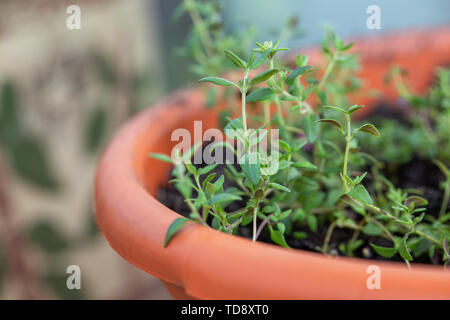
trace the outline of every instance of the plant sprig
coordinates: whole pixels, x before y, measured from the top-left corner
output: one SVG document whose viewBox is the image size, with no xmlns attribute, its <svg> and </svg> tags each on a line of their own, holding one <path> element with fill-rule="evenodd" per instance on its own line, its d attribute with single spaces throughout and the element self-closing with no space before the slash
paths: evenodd
<svg viewBox="0 0 450 320">
<path fill-rule="evenodd" d="M 294 68 L 287 67 L 277 54 L 288 49 L 280 47 L 280 41 L 258 43 L 245 59 L 243 53 L 224 48 L 221 53 L 242 77 L 238 82 L 212 74 L 199 80 L 240 92 L 240 117 L 226 120 L 224 130 L 227 137 L 238 142 L 237 146 L 220 142 L 211 143 L 211 150 L 226 148 L 232 149 L 238 164 L 224 163 L 224 175 L 216 176 L 218 164 L 194 165 L 189 161 L 196 149 L 178 157 L 183 161 L 174 163 L 172 182 L 183 197 L 190 212 L 189 218 L 177 218 L 168 229 L 165 246 L 189 219 L 229 234 L 236 234 L 247 227 L 254 242 L 264 235 L 274 243 L 287 248 L 292 247 L 294 239 L 299 241 L 324 230 L 323 243 L 314 248 L 326 254 L 344 254 L 353 257 L 357 252 L 370 250 L 386 258 L 393 258 L 398 254 L 407 264 L 427 253 L 431 257 L 441 256 L 443 264 L 449 264 L 448 246 L 450 213 L 446 213 L 449 200 L 450 180 L 445 162 L 436 162 L 446 177 L 443 187 L 444 198 L 438 218 L 427 212 L 427 201 L 416 190 L 401 190 L 381 174 L 382 163 L 364 149 L 367 135 L 384 142 L 384 132 L 371 123 L 355 125 L 351 117 L 364 107 L 358 104 L 345 107 L 346 93 L 358 88 L 353 73 L 354 56 L 350 51 L 352 44 L 347 44 L 331 32 L 321 49 L 328 62 L 324 68 L 308 65 L 308 57 L 298 53 Z M 270 140 L 270 144 L 279 144 L 279 150 L 266 154 L 257 148 L 259 142 L 268 136 L 264 129 L 279 129 L 279 140 Z M 346 241 L 337 244 L 333 243 L 333 235 L 337 229 L 348 229 L 351 235 Z M 379 246 L 372 239 L 386 239 L 392 242 L 392 247 Z M 445 100 L 448 92 L 443 88 L 433 95 Z M 254 104 L 258 114 L 248 114 L 248 104 Z M 152 154 L 160 160 L 173 162 L 168 156 Z M 212 41 L 212 51 L 220 52 L 216 42 Z M 231 108 L 236 101 L 228 99 Z M 238 203 L 240 209 L 231 211 Z M 314 71 L 326 69 L 322 74 Z"/>
</svg>

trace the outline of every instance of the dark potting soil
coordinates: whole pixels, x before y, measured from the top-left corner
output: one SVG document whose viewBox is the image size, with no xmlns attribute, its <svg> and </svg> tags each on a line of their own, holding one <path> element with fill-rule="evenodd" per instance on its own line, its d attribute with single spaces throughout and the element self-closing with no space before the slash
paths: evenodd
<svg viewBox="0 0 450 320">
<path fill-rule="evenodd" d="M 422 194 L 429 202 L 427 209 L 428 214 L 437 216 L 442 202 L 443 192 L 439 188 L 440 182 L 444 180 L 444 175 L 432 162 L 415 156 L 412 160 L 404 164 L 396 166 L 388 166 L 390 170 L 386 170 L 382 173 L 397 186 L 406 189 L 410 188 L 420 190 Z M 293 227 L 293 231 L 303 231 L 307 236 L 303 239 L 298 239 L 292 236 L 286 235 L 286 241 L 291 248 L 317 252 L 318 248 L 322 248 L 330 223 L 319 223 L 316 233 L 312 231 L 307 227 Z M 363 240 L 364 244 L 352 253 L 355 257 L 391 261 L 404 261 L 398 254 L 390 259 L 382 257 L 375 253 L 370 244 L 387 247 L 392 247 L 392 241 L 379 237 L 369 236 L 361 233 L 358 238 Z M 183 197 L 172 183 L 159 189 L 157 197 L 162 204 L 184 216 L 189 216 L 190 210 L 184 201 Z M 329 252 L 334 255 L 343 255 L 338 248 L 341 243 L 348 243 L 352 238 L 355 232 L 349 229 L 336 227 L 332 234 L 328 248 Z M 423 263 L 440 264 L 440 258 L 435 254 L 431 259 L 426 253 L 413 261 L 417 263 Z M 247 226 L 240 226 L 236 235 L 251 239 L 252 235 L 251 224 Z M 229 213 L 244 208 L 247 203 L 243 200 L 233 202 L 226 208 Z M 268 229 L 264 228 L 257 241 L 272 243 Z M 218 177 L 224 173 L 226 165 L 220 164 L 213 170 Z M 233 182 L 226 179 L 224 185 L 224 189 L 231 187 L 237 187 Z M 354 219 L 357 223 L 360 215 L 354 214 Z M 398 113 L 391 113 L 391 117 L 400 117 Z M 195 166 L 204 168 L 205 164 L 200 164 Z M 386 112 L 381 113 L 386 117 Z"/>
</svg>

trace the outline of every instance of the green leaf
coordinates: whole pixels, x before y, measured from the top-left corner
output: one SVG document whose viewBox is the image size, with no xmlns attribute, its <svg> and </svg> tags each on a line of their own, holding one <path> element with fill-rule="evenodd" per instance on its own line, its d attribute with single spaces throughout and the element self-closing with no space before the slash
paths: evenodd
<svg viewBox="0 0 450 320">
<path fill-rule="evenodd" d="M 228 57 L 238 68 L 243 69 L 243 70 L 247 68 L 247 65 L 242 59 L 232 52 L 230 50 L 226 49 L 225 52 Z"/>
<path fill-rule="evenodd" d="M 342 125 L 336 120 L 332 119 L 319 119 L 318 122 L 324 123 L 328 123 L 333 125 L 337 127 L 341 132 L 342 133 L 344 134 L 344 130 Z"/>
<path fill-rule="evenodd" d="M 349 192 L 346 194 L 349 195 L 351 197 L 364 203 L 371 204 L 372 206 L 373 202 L 373 201 L 370 195 L 366 189 L 363 185 L 359 184 L 353 189 Z"/>
<path fill-rule="evenodd" d="M 275 230 L 271 227 L 269 227 L 271 240 L 275 243 L 281 246 L 286 248 L 290 248 L 287 243 L 285 239 L 284 235 L 281 231 L 277 230 Z"/>
<path fill-rule="evenodd" d="M 285 233 L 286 227 L 284 223 L 280 222 L 278 224 L 277 222 L 277 227 L 279 231 L 283 234 Z"/>
<path fill-rule="evenodd" d="M 203 190 L 207 192 L 209 194 L 213 194 L 215 191 L 214 185 L 212 183 L 208 182 L 204 184 L 202 184 L 202 186 Z"/>
<path fill-rule="evenodd" d="M 283 220 L 287 218 L 292 212 L 292 209 L 289 209 L 284 211 L 279 215 L 278 219 L 279 217 L 279 220 Z"/>
<path fill-rule="evenodd" d="M 378 130 L 374 125 L 370 124 L 365 124 L 359 128 L 354 132 L 362 131 L 368 133 L 377 137 L 379 137 L 381 136 L 379 131 Z"/>
<path fill-rule="evenodd" d="M 218 164 L 216 163 L 208 165 L 207 166 L 200 169 L 199 170 L 199 175 L 203 175 L 213 170 L 217 167 Z"/>
<path fill-rule="evenodd" d="M 239 196 L 229 193 L 223 193 L 215 195 L 213 198 L 210 199 L 209 203 L 212 205 L 221 203 L 234 201 L 238 200 L 242 200 L 243 199 Z"/>
<path fill-rule="evenodd" d="M 151 157 L 165 162 L 172 163 L 173 163 L 171 157 L 168 156 L 168 155 L 157 153 L 149 153 L 149 157 Z"/>
<path fill-rule="evenodd" d="M 417 207 L 424 206 L 428 205 L 428 201 L 425 199 L 419 196 L 409 196 L 405 201 L 405 205 L 408 206 L 412 203 L 414 203 L 414 206 Z"/>
<path fill-rule="evenodd" d="M 307 56 L 303 56 L 302 54 L 298 54 L 296 57 L 296 65 L 300 67 L 306 65 L 309 59 L 309 57 Z"/>
<path fill-rule="evenodd" d="M 225 135 L 233 140 L 236 139 L 240 140 L 240 142 L 244 144 L 244 136 L 243 138 L 244 127 L 241 118 L 236 118 L 231 121 L 226 125 L 224 129 Z"/>
<path fill-rule="evenodd" d="M 397 248 L 393 247 L 394 248 L 383 247 L 372 244 L 370 244 L 376 253 L 386 258 L 392 258 L 397 252 Z"/>
<path fill-rule="evenodd" d="M 439 168 L 448 179 L 450 179 L 450 170 L 442 161 L 438 160 L 433 160 L 433 161 Z"/>
<path fill-rule="evenodd" d="M 187 162 L 185 164 L 186 168 L 191 174 L 195 176 L 197 175 L 197 171 L 195 167 L 191 164 L 193 163 Z"/>
<path fill-rule="evenodd" d="M 286 152 L 290 152 L 291 150 L 291 148 L 289 144 L 283 140 L 279 139 L 278 141 L 281 146 Z"/>
<path fill-rule="evenodd" d="M 297 162 L 293 163 L 293 166 L 297 168 L 311 169 L 315 170 L 318 168 L 315 165 L 308 161 L 299 161 L 301 162 Z"/>
<path fill-rule="evenodd" d="M 250 86 L 258 84 L 267 80 L 276 74 L 281 70 L 276 68 L 274 69 L 268 70 L 264 72 L 259 74 L 253 78 L 250 82 Z"/>
<path fill-rule="evenodd" d="M 361 231 L 365 234 L 371 236 L 378 236 L 382 234 L 383 232 L 383 231 L 380 227 L 375 224 L 371 222 L 369 222 L 363 227 Z"/>
<path fill-rule="evenodd" d="M 352 42 L 342 47 L 341 48 L 340 50 L 342 51 L 346 51 L 350 49 L 352 46 L 353 48 L 354 42 Z"/>
<path fill-rule="evenodd" d="M 167 247 L 169 243 L 172 239 L 175 234 L 183 227 L 186 222 L 190 221 L 189 219 L 179 217 L 181 218 L 176 218 L 170 225 L 166 233 L 165 241 L 164 243 L 164 247 Z"/>
<path fill-rule="evenodd" d="M 348 114 L 352 114 L 352 113 L 357 111 L 358 110 L 365 107 L 363 106 L 365 105 L 354 105 L 350 107 L 347 112 Z"/>
<path fill-rule="evenodd" d="M 239 86 L 233 82 L 223 78 L 217 77 L 206 77 L 201 79 L 200 78 L 199 82 L 209 82 L 217 85 L 224 86 L 234 86 L 238 88 L 239 88 Z"/>
<path fill-rule="evenodd" d="M 315 142 L 317 138 L 319 130 L 319 124 L 317 115 L 313 113 L 309 113 L 309 114 L 302 118 L 301 121 L 301 125 L 304 130 L 307 139 L 310 144 L 311 142 L 311 144 Z"/>
<path fill-rule="evenodd" d="M 224 175 L 221 175 L 213 184 L 216 191 L 220 189 L 221 188 L 222 188 L 224 181 Z"/>
<path fill-rule="evenodd" d="M 316 232 L 317 232 L 318 226 L 318 222 L 317 217 L 313 214 L 309 214 L 307 217 L 307 223 L 311 231 Z"/>
<path fill-rule="evenodd" d="M 262 101 L 270 99 L 273 95 L 273 90 L 270 88 L 264 87 L 266 88 L 258 88 L 250 93 L 246 98 L 247 102 L 253 102 Z"/>
<path fill-rule="evenodd" d="M 413 258 L 410 253 L 409 249 L 406 243 L 406 237 L 403 237 L 400 243 L 398 250 L 402 258 L 408 261 L 412 261 L 413 259 Z"/>
<path fill-rule="evenodd" d="M 322 108 L 326 108 L 331 109 L 345 114 L 349 113 L 347 111 L 339 107 L 331 106 L 322 106 Z"/>
<path fill-rule="evenodd" d="M 307 236 L 308 236 L 306 232 L 299 231 L 295 231 L 293 234 L 293 235 L 296 239 L 301 240 L 307 238 Z"/>
<path fill-rule="evenodd" d="M 365 172 L 360 176 L 359 176 L 353 180 L 353 185 L 357 185 L 360 184 L 367 174 L 367 172 Z"/>
<path fill-rule="evenodd" d="M 364 244 L 364 241 L 361 239 L 359 239 L 355 241 L 349 241 L 347 246 L 349 251 L 352 252 L 353 252 L 359 248 L 360 246 Z"/>
<path fill-rule="evenodd" d="M 287 192 L 291 192 L 292 191 L 288 188 L 284 186 L 277 183 L 271 182 L 273 183 L 269 183 L 269 186 L 275 189 Z"/>
<path fill-rule="evenodd" d="M 249 60 L 246 65 L 251 67 L 249 68 L 252 69 L 253 64 L 255 60 L 256 56 L 255 52 L 252 52 L 252 53 Z"/>
<path fill-rule="evenodd" d="M 258 184 L 260 177 L 260 163 L 259 154 L 255 153 L 250 153 L 252 154 L 246 154 L 241 158 L 240 163 L 243 172 L 253 185 L 254 185 Z"/>
<path fill-rule="evenodd" d="M 311 69 L 311 66 L 302 66 L 295 69 L 286 77 L 285 82 L 286 84 L 290 86 L 290 85 L 294 84 L 295 79 L 301 75 L 305 73 Z"/>
<path fill-rule="evenodd" d="M 258 68 L 263 64 L 265 60 L 271 52 L 272 51 L 271 49 L 267 49 L 264 53 L 262 53 L 260 57 L 255 62 L 252 66 L 251 68 L 253 69 L 257 69 Z"/>
</svg>

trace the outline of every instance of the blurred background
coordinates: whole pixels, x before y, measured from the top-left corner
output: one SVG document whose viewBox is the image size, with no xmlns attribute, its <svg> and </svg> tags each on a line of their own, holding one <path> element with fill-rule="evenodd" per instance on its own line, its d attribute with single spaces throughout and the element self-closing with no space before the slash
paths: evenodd
<svg viewBox="0 0 450 320">
<path fill-rule="evenodd" d="M 97 160 L 105 144 L 124 121 L 176 88 L 190 86 L 199 77 L 191 72 L 189 59 L 180 55 L 178 48 L 184 46 L 191 24 L 190 17 L 184 15 L 175 20 L 171 17 L 181 1 L 175 0 L 71 0 L 0 0 L 0 299 L 166 299 L 170 297 L 158 280 L 127 263 L 112 250 L 98 232 L 93 218 L 92 205 L 92 184 Z M 331 26 L 343 37 L 390 32 L 401 29 L 447 25 L 450 21 L 450 2 L 446 0 L 379 0 L 375 1 L 357 0 L 309 0 L 223 0 L 223 23 L 227 32 L 237 33 L 251 26 L 255 41 L 277 39 L 287 23 L 295 17 L 298 26 L 283 46 L 299 47 L 316 44 L 323 35 L 324 27 Z M 66 286 L 66 268 L 73 264 L 81 267 L 82 290 L 68 290 Z M 381 29 L 369 30 L 366 25 L 368 5 L 377 4 L 381 10 Z M 81 7 L 81 29 L 66 28 L 67 8 L 70 4 Z"/>
</svg>

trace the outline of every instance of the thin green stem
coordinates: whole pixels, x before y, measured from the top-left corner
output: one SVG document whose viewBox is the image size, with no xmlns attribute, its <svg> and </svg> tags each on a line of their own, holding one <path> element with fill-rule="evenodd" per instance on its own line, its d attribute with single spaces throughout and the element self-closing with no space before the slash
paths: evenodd
<svg viewBox="0 0 450 320">
<path fill-rule="evenodd" d="M 271 125 L 270 110 L 270 105 L 268 101 L 264 101 L 264 119 L 267 129 L 270 129 Z"/>
<path fill-rule="evenodd" d="M 332 234 L 336 226 L 337 222 L 335 220 L 329 227 L 327 231 L 326 235 L 322 249 L 322 252 L 326 254 L 328 250 L 328 245 L 331 239 Z"/>
<path fill-rule="evenodd" d="M 193 204 L 190 199 L 185 199 L 185 201 L 190 209 L 191 209 L 191 211 L 195 213 L 198 217 L 197 221 L 198 221 L 202 224 L 206 226 L 208 226 L 206 222 L 203 220 L 198 211 Z"/>
<path fill-rule="evenodd" d="M 386 235 L 391 241 L 395 243 L 395 239 L 391 232 L 387 229 L 384 225 L 374 218 L 370 218 L 371 222 L 377 225 Z"/>
<path fill-rule="evenodd" d="M 387 212 L 373 205 L 368 204 L 363 202 L 363 206 L 364 205 L 373 211 L 384 215 L 388 217 L 401 225 L 407 229 L 408 231 L 413 232 L 422 237 L 434 243 L 442 249 L 443 245 L 440 241 L 433 237 L 412 226 L 406 224 L 398 218 Z M 360 204 L 362 202 L 356 201 Z"/>
<path fill-rule="evenodd" d="M 258 204 L 258 199 L 254 207 L 253 214 L 253 234 L 252 238 L 253 242 L 255 242 L 257 238 L 257 222 Z"/>
<path fill-rule="evenodd" d="M 285 127 L 285 120 L 283 114 L 281 103 L 278 97 L 279 96 L 275 96 L 275 102 L 279 116 L 281 126 Z"/>
<path fill-rule="evenodd" d="M 335 53 L 332 58 L 331 62 L 328 65 L 324 75 L 319 83 L 318 88 L 319 90 L 323 90 L 323 88 L 331 72 L 334 67 L 336 61 L 337 55 L 336 53 Z"/>
<path fill-rule="evenodd" d="M 345 153 L 344 155 L 343 172 L 343 176 L 345 191 L 348 192 L 350 191 L 348 185 L 346 178 L 347 175 L 348 159 L 349 152 L 351 140 L 351 120 L 349 115 L 346 115 L 347 125 L 346 145 Z"/>
<path fill-rule="evenodd" d="M 240 225 L 243 219 L 241 216 L 238 220 L 226 227 L 226 229 L 230 234 L 236 226 Z"/>
<path fill-rule="evenodd" d="M 247 137 L 248 133 L 247 124 L 246 103 L 247 85 L 247 83 L 248 75 L 249 71 L 245 71 L 244 79 L 243 80 L 242 87 L 240 88 L 241 92 L 241 107 L 242 119 L 244 130 L 244 136 L 245 148 L 247 148 Z"/>
<path fill-rule="evenodd" d="M 440 217 L 442 217 L 446 212 L 450 199 L 450 179 L 447 179 L 446 184 L 444 191 L 444 196 L 440 210 L 439 218 Z"/>
</svg>

